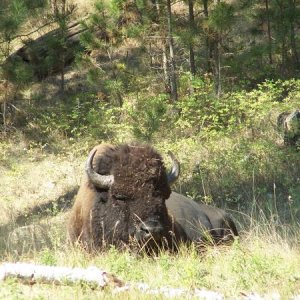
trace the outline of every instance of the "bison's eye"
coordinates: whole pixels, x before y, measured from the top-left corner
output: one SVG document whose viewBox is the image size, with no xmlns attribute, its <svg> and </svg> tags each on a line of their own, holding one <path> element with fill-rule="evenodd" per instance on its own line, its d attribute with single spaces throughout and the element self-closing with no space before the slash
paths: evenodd
<svg viewBox="0 0 300 300">
<path fill-rule="evenodd" d="M 128 200 L 128 196 L 122 194 L 118 194 L 114 196 L 116 200 L 123 201 L 124 201 Z"/>
</svg>

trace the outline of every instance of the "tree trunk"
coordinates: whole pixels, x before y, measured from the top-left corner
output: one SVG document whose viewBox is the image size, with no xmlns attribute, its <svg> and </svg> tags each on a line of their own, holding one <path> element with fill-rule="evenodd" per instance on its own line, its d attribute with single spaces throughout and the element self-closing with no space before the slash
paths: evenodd
<svg viewBox="0 0 300 300">
<path fill-rule="evenodd" d="M 296 7 L 295 0 L 290 0 L 289 2 L 291 14 L 290 19 L 290 35 L 291 49 L 293 57 L 294 62 L 296 66 L 296 68 L 299 68 L 299 58 L 297 50 L 295 35 L 295 21 Z"/>
<path fill-rule="evenodd" d="M 216 39 L 216 46 L 215 53 L 216 53 L 215 58 L 215 62 L 216 68 L 215 66 L 216 72 L 215 71 L 216 82 L 216 92 L 218 99 L 220 96 L 222 91 L 221 80 L 221 46 L 222 30 L 221 30 L 216 33 L 217 38 Z M 220 1 L 221 0 L 217 0 L 218 5 Z"/>
<path fill-rule="evenodd" d="M 267 17 L 267 30 L 268 40 L 269 48 L 268 46 L 269 63 L 272 64 L 273 64 L 272 53 L 272 47 L 271 30 L 270 17 L 269 4 L 269 0 L 265 0 L 266 13 Z"/>
<path fill-rule="evenodd" d="M 59 26 L 60 48 L 59 58 L 60 64 L 60 70 L 61 80 L 60 85 L 62 97 L 64 95 L 65 85 L 65 78 L 64 74 L 65 60 L 66 54 L 67 48 L 66 50 L 67 38 L 68 31 L 67 24 L 68 15 L 67 13 L 66 0 L 61 0 L 59 4 L 58 4 L 56 0 L 55 0 L 53 4 L 54 8 L 54 16 Z M 59 6 L 60 3 L 60 8 Z"/>
<path fill-rule="evenodd" d="M 213 53 L 213 44 L 210 35 L 210 31 L 209 28 L 206 37 L 206 70 L 208 73 L 212 73 L 212 69 Z M 208 0 L 203 0 L 203 10 L 206 21 L 207 20 L 209 16 L 208 5 Z"/>
<path fill-rule="evenodd" d="M 159 0 L 155 0 L 155 4 L 156 8 L 158 22 L 160 26 L 161 30 L 162 50 L 162 65 L 164 77 L 165 92 L 170 93 L 170 75 L 168 63 L 169 59 L 168 58 L 168 47 L 166 37 L 164 23 L 162 22 L 161 3 L 159 3 Z"/>
<path fill-rule="evenodd" d="M 221 80 L 221 50 L 220 35 L 219 33 L 217 39 L 216 54 L 216 88 L 216 92 L 218 99 L 220 96 L 222 91 Z"/>
<path fill-rule="evenodd" d="M 189 18 L 190 36 L 191 41 L 194 34 L 195 29 L 194 10 L 194 0 L 190 0 L 188 1 L 189 11 Z M 189 51 L 190 69 L 191 73 L 194 77 L 196 74 L 195 56 L 194 53 L 193 43 L 192 40 L 189 44 Z"/>
<path fill-rule="evenodd" d="M 299 68 L 299 58 L 296 45 L 295 35 L 295 31 L 294 24 L 291 23 L 291 48 L 295 64 L 296 64 L 297 68 Z"/>
<path fill-rule="evenodd" d="M 278 1 L 280 11 L 281 23 L 281 30 L 280 34 L 281 40 L 281 72 L 284 77 L 286 74 L 287 53 L 286 40 L 286 30 L 284 22 L 284 16 L 285 18 L 283 3 L 280 1 Z"/>
<path fill-rule="evenodd" d="M 7 106 L 7 102 L 8 101 L 4 100 L 3 105 L 3 132 L 5 137 L 7 133 L 7 125 L 6 114 Z"/>
<path fill-rule="evenodd" d="M 168 54 L 168 48 L 165 42 L 164 40 L 164 42 L 162 51 L 163 69 L 165 85 L 165 88 L 167 92 L 170 92 L 170 80 L 168 64 L 168 57 L 167 52 Z"/>
<path fill-rule="evenodd" d="M 177 88 L 176 67 L 174 53 L 174 45 L 172 33 L 172 22 L 171 17 L 172 19 L 171 5 L 171 1 L 167 0 L 167 10 L 168 30 L 168 43 L 170 54 L 169 60 L 170 72 L 170 81 L 171 97 L 174 102 L 178 100 Z"/>
</svg>

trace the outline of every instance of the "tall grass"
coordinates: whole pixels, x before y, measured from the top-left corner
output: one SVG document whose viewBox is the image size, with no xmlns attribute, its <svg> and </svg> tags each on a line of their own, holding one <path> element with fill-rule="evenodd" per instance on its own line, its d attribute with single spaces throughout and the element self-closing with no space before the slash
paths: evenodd
<svg viewBox="0 0 300 300">
<path fill-rule="evenodd" d="M 77 267 L 86 267 L 94 265 L 114 274 L 124 282 L 139 283 L 145 283 L 154 288 L 164 287 L 183 288 L 189 290 L 196 288 L 203 288 L 221 293 L 228 299 L 236 299 L 242 295 L 254 292 L 265 295 L 271 299 L 271 293 L 280 294 L 283 299 L 287 299 L 300 293 L 300 255 L 298 243 L 299 239 L 299 227 L 295 224 L 285 225 L 275 218 L 271 219 L 258 208 L 252 216 L 240 215 L 240 230 L 241 236 L 230 246 L 207 246 L 200 254 L 195 245 L 187 246 L 182 245 L 178 253 L 174 255 L 164 250 L 153 258 L 146 255 L 137 255 L 129 251 L 119 251 L 113 247 L 106 251 L 92 254 L 88 254 L 78 246 L 71 245 L 66 242 L 64 233 L 49 225 L 47 234 L 50 240 L 50 244 L 37 248 L 24 247 L 22 252 L 18 252 L 9 244 L 1 248 L 1 261 L 18 261 L 33 262 L 38 264 Z M 0 298 L 8 295 L 12 299 L 47 299 L 59 294 L 61 299 L 68 299 L 72 296 L 76 299 L 125 299 L 153 299 L 150 295 L 134 289 L 116 295 L 113 288 L 109 287 L 102 291 L 93 289 L 83 284 L 76 284 L 72 286 L 58 286 L 37 284 L 31 287 L 21 284 L 16 280 L 9 280 L 0 284 Z M 28 239 L 19 242 L 32 244 L 32 239 Z M 163 299 L 163 295 L 155 297 L 155 299 Z"/>
<path fill-rule="evenodd" d="M 85 252 L 79 247 L 66 244 L 65 224 L 72 196 L 67 193 L 77 188 L 82 173 L 85 156 L 89 147 L 84 141 L 73 148 L 67 147 L 56 156 L 39 148 L 6 144 L 2 146 L 0 169 L 3 187 L 0 191 L 0 253 L 1 261 L 20 261 L 51 265 L 75 267 L 86 267 L 94 265 L 114 274 L 125 282 L 143 282 L 154 288 L 166 286 L 186 289 L 203 288 L 222 293 L 228 299 L 236 299 L 252 292 L 268 295 L 279 293 L 284 300 L 300 293 L 299 212 L 299 153 L 284 147 L 260 136 L 254 138 L 241 133 L 232 138 L 220 133 L 208 138 L 200 137 L 159 141 L 155 145 L 163 154 L 170 150 L 176 153 L 182 165 L 182 177 L 173 189 L 198 199 L 228 209 L 232 214 L 238 225 L 241 237 L 230 246 L 207 247 L 200 254 L 194 246 L 182 246 L 176 255 L 163 251 L 154 257 L 137 255 L 129 251 L 121 252 L 114 248 L 92 255 Z M 48 299 L 59 296 L 60 299 L 125 299 L 153 299 L 154 295 L 148 295 L 138 290 L 116 294 L 110 286 L 102 291 L 93 289 L 83 284 L 77 284 L 71 287 L 36 284 L 31 287 L 21 284 L 15 280 L 9 280 L 0 284 L 0 299 Z M 164 296 L 154 296 L 160 300 Z"/>
</svg>

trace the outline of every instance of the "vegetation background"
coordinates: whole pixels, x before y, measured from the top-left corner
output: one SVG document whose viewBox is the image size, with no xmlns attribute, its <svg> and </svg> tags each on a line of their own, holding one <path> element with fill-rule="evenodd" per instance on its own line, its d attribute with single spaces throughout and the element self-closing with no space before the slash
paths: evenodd
<svg viewBox="0 0 300 300">
<path fill-rule="evenodd" d="M 207 0 L 167 1 L 119 0 L 104 1 L 62 0 L 1 0 L 0 5 L 0 160 L 0 253 L 1 261 L 22 261 L 61 266 L 99 266 L 127 281 L 148 283 L 152 287 L 170 286 L 190 289 L 203 288 L 220 292 L 228 299 L 247 299 L 253 291 L 264 295 L 265 299 L 275 299 L 279 295 L 284 299 L 291 299 L 300 293 L 300 250 L 299 246 L 300 170 L 299 144 L 292 147 L 284 144 L 282 131 L 276 123 L 280 113 L 300 108 L 299 56 L 300 38 L 300 3 L 295 0 L 235 1 Z M 135 140 L 151 143 L 164 155 L 171 149 L 181 162 L 182 174 L 173 189 L 194 199 L 224 208 L 231 212 L 238 225 L 242 237 L 230 247 L 210 247 L 201 255 L 192 248 L 184 248 L 175 256 L 165 252 L 154 258 L 136 256 L 129 252 L 121 253 L 114 249 L 91 256 L 66 242 L 65 224 L 83 172 L 83 164 L 88 152 L 95 144 L 103 142 L 117 143 Z M 131 298 L 163 298 L 134 291 L 117 295 L 109 288 L 103 291 L 93 289 L 83 284 L 72 286 L 23 285 L 13 279 L 0 284 L 0 299 L 48 299 L 60 295 L 61 299 Z"/>
</svg>

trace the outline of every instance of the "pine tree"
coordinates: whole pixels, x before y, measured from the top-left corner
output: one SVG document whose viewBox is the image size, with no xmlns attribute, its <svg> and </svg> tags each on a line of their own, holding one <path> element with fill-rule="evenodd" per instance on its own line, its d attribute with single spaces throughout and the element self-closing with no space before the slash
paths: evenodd
<svg viewBox="0 0 300 300">
<path fill-rule="evenodd" d="M 46 0 L 35 0 L 31 1 L 21 0 L 8 0 L 0 2 L 0 63 L 1 61 L 0 70 L 0 76 L 4 83 L 2 87 L 4 95 L 1 100 L 2 120 L 4 135 L 7 131 L 7 111 L 11 101 L 12 101 L 17 89 L 23 85 L 29 82 L 32 75 L 32 70 L 21 61 L 19 60 L 12 61 L 6 64 L 3 64 L 11 54 L 14 49 L 15 44 L 25 35 L 22 31 L 23 24 L 39 10 L 46 6 Z M 16 84 L 13 89 L 10 81 Z"/>
<path fill-rule="evenodd" d="M 211 28 L 215 33 L 214 48 L 214 57 L 215 73 L 214 71 L 216 86 L 216 92 L 219 98 L 222 91 L 222 53 L 224 41 L 224 38 L 230 29 L 233 24 L 234 20 L 233 6 L 224 2 L 218 0 L 210 15 L 208 21 Z"/>
</svg>

